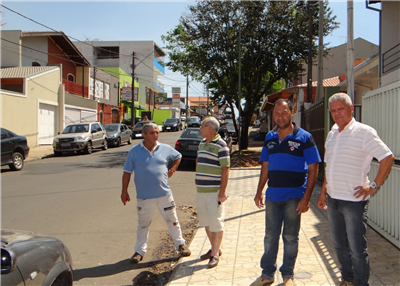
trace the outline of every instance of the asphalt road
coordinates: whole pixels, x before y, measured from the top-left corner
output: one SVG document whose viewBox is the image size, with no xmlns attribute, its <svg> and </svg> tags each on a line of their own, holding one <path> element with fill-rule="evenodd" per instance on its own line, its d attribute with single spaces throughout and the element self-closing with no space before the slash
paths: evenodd
<svg viewBox="0 0 400 286">
<path fill-rule="evenodd" d="M 26 163 L 23 170 L 19 172 L 9 172 L 7 166 L 1 168 L 1 229 L 11 229 L 28 230 L 56 237 L 62 240 L 68 247 L 73 258 L 74 278 L 74 285 L 132 285 L 132 281 L 140 272 L 148 270 L 154 251 L 160 243 L 160 233 L 168 230 L 157 209 L 154 213 L 147 253 L 142 262 L 136 265 L 129 264 L 129 259 L 134 252 L 133 248 L 136 238 L 137 217 L 136 212 L 135 188 L 132 179 L 129 190 L 132 201 L 125 207 L 120 200 L 122 169 L 128 150 L 141 140 L 135 139 L 132 145 L 124 145 L 118 148 L 95 151 L 89 155 L 65 155 L 61 157 L 53 157 Z M 170 185 L 177 205 L 195 206 L 194 164 L 182 163 L 178 170 L 170 180 Z M 160 133 L 159 141 L 173 146 L 181 132 Z M 188 213 L 178 212 L 180 221 L 187 219 Z"/>
</svg>

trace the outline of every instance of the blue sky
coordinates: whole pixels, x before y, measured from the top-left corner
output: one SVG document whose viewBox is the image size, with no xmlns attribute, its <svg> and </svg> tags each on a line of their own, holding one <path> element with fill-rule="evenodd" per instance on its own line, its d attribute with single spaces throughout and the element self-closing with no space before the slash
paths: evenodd
<svg viewBox="0 0 400 286">
<path fill-rule="evenodd" d="M 165 35 L 178 24 L 182 14 L 188 12 L 188 6 L 196 3 L 192 1 L 131 1 L 118 2 L 102 1 L 59 1 L 55 2 L 47 1 L 2 1 L 2 5 L 51 28 L 55 30 L 63 31 L 66 35 L 83 41 L 87 39 L 92 40 L 101 40 L 105 41 L 112 40 L 130 41 L 141 40 L 153 40 L 161 47 L 165 45 L 161 40 L 161 35 Z M 378 27 L 379 17 L 378 13 L 365 8 L 365 1 L 354 1 L 354 38 L 361 37 L 373 43 L 378 44 L 379 36 Z M 340 27 L 323 40 L 330 43 L 330 48 L 347 42 L 347 1 L 330 1 L 330 6 L 333 10 L 333 14 L 337 16 L 337 21 L 341 23 Z M 47 29 L 2 7 L 2 28 L 6 30 L 43 31 Z M 159 78 L 165 84 L 165 88 L 170 98 L 172 86 L 182 87 L 182 96 L 186 95 L 186 79 L 180 75 L 167 70 L 165 75 Z M 189 96 L 199 96 L 203 95 L 201 84 L 193 82 L 189 91 Z"/>
</svg>

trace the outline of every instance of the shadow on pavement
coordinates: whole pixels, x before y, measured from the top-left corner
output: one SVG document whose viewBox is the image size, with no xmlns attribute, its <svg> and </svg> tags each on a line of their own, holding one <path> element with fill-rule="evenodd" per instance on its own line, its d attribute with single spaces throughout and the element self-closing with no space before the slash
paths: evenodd
<svg viewBox="0 0 400 286">
<path fill-rule="evenodd" d="M 144 263 L 132 264 L 129 259 L 125 259 L 120 261 L 113 264 L 109 264 L 97 266 L 89 268 L 77 269 L 73 270 L 73 281 L 78 281 L 85 278 L 92 278 L 108 276 L 114 275 L 120 273 L 127 271 L 138 269 L 148 268 L 154 265 L 159 264 L 166 262 L 174 262 L 178 261 L 179 257 L 173 257 L 160 260 L 146 262 Z M 138 276 L 142 275 L 140 273 Z"/>
<path fill-rule="evenodd" d="M 104 168 L 119 168 L 123 167 L 124 164 L 127 156 L 128 155 L 128 151 L 120 151 L 122 152 L 104 153 L 100 154 L 99 157 L 99 161 L 95 163 L 86 163 L 84 162 L 75 164 L 71 164 L 70 166 L 84 168 L 93 168 L 97 169 Z"/>
</svg>

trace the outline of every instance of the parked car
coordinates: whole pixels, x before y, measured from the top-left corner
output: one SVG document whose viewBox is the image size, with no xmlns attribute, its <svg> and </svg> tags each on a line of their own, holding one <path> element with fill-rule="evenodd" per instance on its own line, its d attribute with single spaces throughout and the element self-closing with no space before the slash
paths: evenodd
<svg viewBox="0 0 400 286">
<path fill-rule="evenodd" d="M 182 161 L 194 161 L 197 157 L 198 147 L 203 138 L 200 133 L 200 128 L 188 128 L 184 131 L 183 131 L 180 137 L 177 141 L 174 148 L 182 154 Z M 222 139 L 226 142 L 230 152 L 232 151 L 232 138 L 229 133 L 225 128 L 221 127 L 218 132 Z"/>
<path fill-rule="evenodd" d="M 104 127 L 107 132 L 107 138 L 109 147 L 110 146 L 115 146 L 119 147 L 122 143 L 126 142 L 131 145 L 131 139 L 132 141 L 131 135 L 132 131 L 124 124 L 108 124 L 104 126 Z"/>
<path fill-rule="evenodd" d="M 195 116 L 194 117 L 190 117 L 188 118 L 188 122 L 187 127 L 189 128 L 196 127 L 200 128 L 201 124 L 201 122 L 199 118 L 200 117 Z"/>
<path fill-rule="evenodd" d="M 170 119 L 166 119 L 162 126 L 162 130 L 163 132 L 168 131 L 176 131 L 183 130 L 183 124 L 180 118 L 168 118 Z"/>
<path fill-rule="evenodd" d="M 123 124 L 128 125 L 126 126 L 131 126 L 131 118 L 127 119 L 124 119 L 120 122 Z M 144 120 L 143 119 L 142 117 L 135 117 L 135 124 Z"/>
<path fill-rule="evenodd" d="M 1 130 L 1 166 L 8 165 L 10 169 L 14 171 L 18 171 L 22 169 L 24 165 L 24 160 L 28 157 L 30 148 L 28 146 L 26 137 L 18 135 L 11 131 L 4 128 L 0 128 Z"/>
<path fill-rule="evenodd" d="M 181 121 L 184 122 L 186 121 L 186 116 L 181 116 Z"/>
<path fill-rule="evenodd" d="M 232 137 L 228 131 L 225 127 L 220 127 L 218 131 L 218 133 L 221 137 L 226 143 L 229 149 L 230 154 L 232 150 Z"/>
<path fill-rule="evenodd" d="M 62 286 L 73 285 L 72 262 L 71 256 L 68 249 L 62 241 L 56 238 L 31 232 L 10 230 L 1 230 L 1 284 L 10 286 L 23 285 L 39 285 Z"/>
<path fill-rule="evenodd" d="M 67 125 L 61 133 L 54 138 L 53 143 L 53 149 L 55 156 L 60 156 L 64 152 L 78 151 L 87 153 L 88 154 L 92 153 L 93 148 L 101 148 L 105 151 L 108 147 L 107 138 L 107 133 L 101 123 L 97 122 L 92 122 L 88 123 L 80 123 Z"/>
<path fill-rule="evenodd" d="M 237 143 L 237 135 L 234 123 L 233 124 L 233 119 L 229 119 L 229 118 L 221 122 L 221 126 L 225 126 L 225 127 L 228 131 L 232 137 L 232 143 L 235 144 Z"/>
<path fill-rule="evenodd" d="M 132 139 L 139 138 L 143 138 L 142 133 L 142 129 L 145 124 L 152 123 L 156 123 L 153 121 L 142 121 L 138 123 L 137 123 L 132 130 L 132 131 L 131 135 Z"/>
<path fill-rule="evenodd" d="M 187 128 L 187 129 L 183 131 L 180 137 L 177 141 L 174 148 L 182 154 L 182 161 L 189 160 L 187 161 L 192 161 L 196 160 L 198 149 L 198 147 L 200 143 L 203 138 L 200 134 L 200 129 L 198 128 Z"/>
</svg>

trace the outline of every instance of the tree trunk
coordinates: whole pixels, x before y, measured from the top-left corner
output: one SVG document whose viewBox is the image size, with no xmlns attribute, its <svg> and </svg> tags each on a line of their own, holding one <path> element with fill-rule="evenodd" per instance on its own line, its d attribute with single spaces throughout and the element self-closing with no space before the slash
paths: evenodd
<svg viewBox="0 0 400 286">
<path fill-rule="evenodd" d="M 248 132 L 248 128 L 249 128 L 248 124 L 245 124 L 245 126 L 241 127 L 241 132 L 240 137 L 242 150 L 244 150 L 248 149 L 248 144 L 249 139 Z"/>
</svg>

